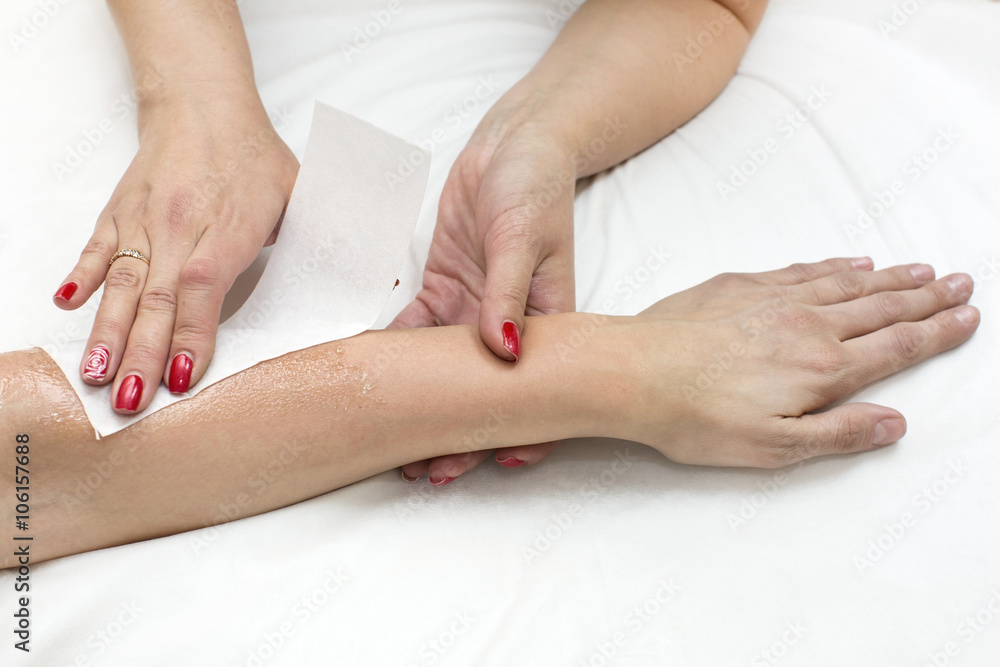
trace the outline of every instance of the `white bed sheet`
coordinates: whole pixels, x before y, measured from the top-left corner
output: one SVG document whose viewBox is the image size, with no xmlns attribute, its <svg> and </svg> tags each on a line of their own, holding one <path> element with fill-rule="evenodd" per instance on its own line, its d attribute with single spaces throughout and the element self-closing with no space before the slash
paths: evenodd
<svg viewBox="0 0 1000 667">
<path fill-rule="evenodd" d="M 581 186 L 576 205 L 578 306 L 634 314 L 664 295 L 724 271 L 762 270 L 829 256 L 870 254 L 880 266 L 917 260 L 974 274 L 983 323 L 969 344 L 863 391 L 857 398 L 892 405 L 909 417 L 909 433 L 899 445 L 861 456 L 826 458 L 781 471 L 693 468 L 673 464 L 638 444 L 585 441 L 564 444 L 545 465 L 512 471 L 488 464 L 444 488 L 403 484 L 393 471 L 284 510 L 218 527 L 73 557 L 32 568 L 33 652 L 21 656 L 9 634 L 0 647 L 3 665 L 775 665 L 995 665 L 1000 654 L 1000 528 L 998 391 L 1000 279 L 1000 86 L 1000 5 L 986 1 L 774 0 L 738 74 L 722 96 L 694 121 L 641 155 Z M 381 325 L 416 293 L 446 172 L 485 108 L 526 71 L 554 38 L 555 1 L 409 2 L 350 63 L 341 48 L 386 2 L 242 1 L 263 99 L 291 148 L 302 155 L 314 98 L 332 104 L 414 142 L 445 131 L 435 150 L 429 189 L 408 263 Z M 0 225 L 0 273 L 5 289 L 0 349 L 57 344 L 70 327 L 86 327 L 93 310 L 67 316 L 48 302 L 137 146 L 125 55 L 103 3 L 69 2 L 22 44 L 1 49 L 0 190 L 6 213 Z M 61 181 L 53 166 L 108 118 L 113 130 Z M 747 182 L 723 199 L 717 184 L 763 146 L 777 146 Z M 886 212 L 860 233 L 844 228 L 898 179 L 903 189 Z M 44 3 L 20 0 L 4 4 L 0 23 L 9 39 Z M 780 120 L 812 97 L 817 110 L 792 133 Z M 661 270 L 637 274 L 652 248 L 671 255 Z M 0 611 L 13 610 L 12 577 L 0 576 Z M 476 108 L 457 124 L 448 110 L 471 95 Z M 879 30 L 904 5 L 912 10 L 890 35 Z M 926 170 L 907 162 L 926 151 L 936 159 Z M 626 274 L 646 279 L 637 291 L 623 289 Z"/>
</svg>

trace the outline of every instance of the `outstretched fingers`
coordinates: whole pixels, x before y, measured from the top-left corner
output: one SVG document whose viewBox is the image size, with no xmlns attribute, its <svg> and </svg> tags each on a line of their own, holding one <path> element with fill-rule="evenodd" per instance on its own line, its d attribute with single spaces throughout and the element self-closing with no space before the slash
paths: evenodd
<svg viewBox="0 0 1000 667">
<path fill-rule="evenodd" d="M 916 322 L 926 319 L 943 310 L 961 305 L 968 301 L 973 291 L 973 280 L 966 274 L 954 274 L 926 284 L 920 288 L 901 291 L 884 291 L 850 301 L 823 307 L 822 311 L 828 316 L 841 340 L 847 340 L 873 332 L 900 322 Z"/>
<path fill-rule="evenodd" d="M 869 271 L 874 267 L 871 259 L 867 257 L 859 258 L 833 258 L 813 263 L 796 263 L 782 269 L 753 274 L 760 282 L 776 285 L 795 285 L 815 280 L 838 273 L 852 271 Z"/>
<path fill-rule="evenodd" d="M 974 306 L 962 305 L 942 311 L 920 322 L 900 322 L 865 335 L 848 340 L 844 344 L 855 360 L 852 382 L 858 388 L 904 369 L 959 345 L 971 337 L 980 322 L 980 313 Z"/>
</svg>

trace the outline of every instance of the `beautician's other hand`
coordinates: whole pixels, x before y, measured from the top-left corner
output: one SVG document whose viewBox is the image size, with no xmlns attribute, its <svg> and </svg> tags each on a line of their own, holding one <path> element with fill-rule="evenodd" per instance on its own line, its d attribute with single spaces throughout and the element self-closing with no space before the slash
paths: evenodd
<svg viewBox="0 0 1000 667">
<path fill-rule="evenodd" d="M 140 113 L 140 149 L 96 222 L 96 227 L 79 260 L 53 298 L 62 309 L 77 309 L 104 283 L 104 291 L 80 370 L 85 381 L 98 386 L 113 381 L 112 406 L 121 413 L 141 412 L 148 406 L 162 378 L 172 392 L 183 392 L 200 380 L 212 357 L 223 299 L 238 275 L 252 263 L 264 245 L 273 242 L 299 167 L 295 157 L 275 132 L 256 94 L 214 89 L 209 97 L 167 99 Z M 109 263 L 118 250 L 137 250 L 148 262 L 127 255 Z"/>
<path fill-rule="evenodd" d="M 512 129 L 508 121 L 492 123 L 489 118 L 478 129 L 453 166 L 442 192 L 437 222 L 423 278 L 423 288 L 391 324 L 392 328 L 460 324 L 477 324 L 482 339 L 496 355 L 514 363 L 519 355 L 525 316 L 572 311 L 575 307 L 573 240 L 573 206 L 576 176 L 569 153 L 554 137 L 523 128 Z M 540 461 L 556 446 L 556 442 L 498 450 L 496 459 L 511 467 Z M 436 468 L 449 469 L 456 465 L 467 471 L 488 456 L 488 451 L 436 458 Z M 411 479 L 428 472 L 430 460 L 404 466 L 404 474 Z M 431 473 L 431 483 L 441 483 L 451 475 Z"/>
</svg>

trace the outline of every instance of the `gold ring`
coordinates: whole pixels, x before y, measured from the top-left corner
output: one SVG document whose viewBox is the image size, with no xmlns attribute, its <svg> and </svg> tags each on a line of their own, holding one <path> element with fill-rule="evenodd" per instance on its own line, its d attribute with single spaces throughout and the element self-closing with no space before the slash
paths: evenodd
<svg viewBox="0 0 1000 667">
<path fill-rule="evenodd" d="M 149 260 L 139 251 L 132 249 L 120 249 L 112 257 L 109 263 L 109 269 L 115 261 L 123 257 L 128 257 L 140 260 L 149 265 Z"/>
</svg>

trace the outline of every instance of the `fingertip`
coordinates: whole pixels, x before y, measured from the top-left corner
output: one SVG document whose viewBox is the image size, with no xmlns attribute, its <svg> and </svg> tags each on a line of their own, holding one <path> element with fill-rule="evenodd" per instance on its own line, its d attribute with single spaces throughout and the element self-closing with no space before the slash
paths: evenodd
<svg viewBox="0 0 1000 667">
<path fill-rule="evenodd" d="M 115 398 L 113 407 L 115 411 L 121 414 L 129 415 L 141 411 L 140 404 L 141 406 L 143 396 L 144 384 L 142 377 L 136 373 L 131 373 L 124 378 L 114 393 Z"/>
<path fill-rule="evenodd" d="M 877 422 L 873 429 L 872 447 L 882 447 L 896 442 L 904 436 L 907 430 L 907 426 L 904 418 L 900 415 L 899 417 L 894 417 L 884 418 Z"/>
<path fill-rule="evenodd" d="M 872 270 L 874 267 L 874 263 L 871 257 L 867 256 L 863 256 L 848 259 L 853 270 Z"/>
<path fill-rule="evenodd" d="M 501 336 L 505 352 L 513 357 L 512 361 L 517 362 L 521 353 L 521 335 L 519 325 L 511 319 L 506 319 L 502 322 L 501 329 Z"/>
<path fill-rule="evenodd" d="M 181 352 L 173 355 L 167 374 L 166 380 L 169 391 L 174 394 L 182 394 L 187 392 L 192 384 L 192 376 L 194 365 L 193 356 L 187 352 Z"/>
<path fill-rule="evenodd" d="M 404 480 L 412 483 L 417 481 L 427 473 L 429 466 L 429 461 L 425 460 L 408 464 L 401 467 L 401 475 Z"/>
<path fill-rule="evenodd" d="M 428 480 L 432 485 L 439 486 L 448 483 L 475 468 L 489 456 L 490 452 L 486 450 L 479 450 L 441 456 L 430 461 L 427 470 Z"/>
<path fill-rule="evenodd" d="M 75 281 L 67 281 L 60 286 L 53 296 L 53 301 L 56 306 L 63 309 L 69 310 L 76 307 L 70 304 L 73 297 L 79 289 L 79 284 Z"/>
<path fill-rule="evenodd" d="M 548 458 L 561 441 L 550 442 L 499 449 L 495 454 L 495 459 L 500 465 L 510 468 L 517 468 L 526 465 L 534 465 Z"/>
<path fill-rule="evenodd" d="M 958 307 L 953 310 L 953 315 L 958 322 L 963 325 L 975 329 L 981 321 L 981 313 L 976 307 L 968 305 L 964 305 Z"/>
</svg>

